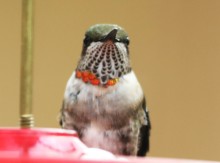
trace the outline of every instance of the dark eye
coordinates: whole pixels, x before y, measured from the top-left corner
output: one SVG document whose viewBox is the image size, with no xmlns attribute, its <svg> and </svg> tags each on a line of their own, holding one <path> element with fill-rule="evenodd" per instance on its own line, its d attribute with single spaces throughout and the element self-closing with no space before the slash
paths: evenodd
<svg viewBox="0 0 220 163">
<path fill-rule="evenodd" d="M 125 40 L 124 39 L 124 43 L 128 45 L 129 45 L 130 41 L 128 38 Z"/>
<path fill-rule="evenodd" d="M 91 38 L 87 36 L 86 35 L 83 41 L 84 45 L 87 46 L 92 42 Z"/>
<path fill-rule="evenodd" d="M 128 46 L 130 42 L 128 36 L 127 38 L 122 40 L 121 42 L 122 42 Z"/>
</svg>

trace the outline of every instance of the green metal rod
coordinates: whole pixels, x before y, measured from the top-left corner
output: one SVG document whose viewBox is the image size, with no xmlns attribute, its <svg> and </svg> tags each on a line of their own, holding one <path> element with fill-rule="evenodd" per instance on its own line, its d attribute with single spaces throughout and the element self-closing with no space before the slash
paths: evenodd
<svg viewBox="0 0 220 163">
<path fill-rule="evenodd" d="M 34 123 L 34 119 L 32 113 L 32 95 L 33 69 L 33 0 L 22 0 L 22 33 L 21 58 L 21 62 L 20 93 L 20 126 L 23 128 L 28 128 L 33 127 Z"/>
</svg>

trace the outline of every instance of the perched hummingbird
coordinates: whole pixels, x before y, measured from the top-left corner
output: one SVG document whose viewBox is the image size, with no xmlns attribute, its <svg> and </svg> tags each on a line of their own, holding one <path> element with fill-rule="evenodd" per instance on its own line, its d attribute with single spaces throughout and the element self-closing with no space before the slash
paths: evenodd
<svg viewBox="0 0 220 163">
<path fill-rule="evenodd" d="M 129 47 L 129 38 L 124 29 L 117 25 L 109 24 L 97 24 L 89 28 L 85 34 L 81 56 L 81 57 L 75 70 L 69 80 L 68 80 L 64 96 L 63 105 L 61 109 L 60 123 L 63 128 L 77 130 L 79 137 L 88 147 L 94 147 L 103 149 L 111 152 L 117 155 L 130 155 L 145 156 L 145 155 L 149 149 L 149 139 L 151 126 L 146 105 L 146 103 L 143 91 L 130 65 Z"/>
</svg>

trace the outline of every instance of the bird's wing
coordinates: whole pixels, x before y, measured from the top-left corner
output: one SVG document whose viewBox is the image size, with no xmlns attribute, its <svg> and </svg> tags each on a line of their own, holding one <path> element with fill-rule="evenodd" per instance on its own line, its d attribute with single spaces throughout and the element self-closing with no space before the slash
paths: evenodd
<svg viewBox="0 0 220 163">
<path fill-rule="evenodd" d="M 147 110 L 146 102 L 145 98 L 144 98 L 142 106 L 142 108 L 144 111 L 144 122 L 141 127 L 140 129 L 139 142 L 139 148 L 137 154 L 139 156 L 145 156 L 146 154 L 149 150 L 149 145 L 150 147 L 149 141 L 150 135 L 151 125 L 149 117 L 149 114 Z"/>
<path fill-rule="evenodd" d="M 74 107 L 77 102 L 78 96 L 80 92 L 79 86 L 75 83 L 77 83 L 75 76 L 75 71 L 70 78 L 67 84 L 64 96 L 64 98 L 60 112 L 60 115 L 59 122 L 62 128 L 69 129 L 76 129 L 72 126 L 74 125 L 73 118 L 73 111 Z"/>
<path fill-rule="evenodd" d="M 62 104 L 62 106 L 60 110 L 59 119 L 59 123 L 62 128 L 63 125 L 63 117 L 62 119 L 63 115 L 63 105 L 65 104 Z M 63 103 L 64 103 L 64 102 L 63 101 Z"/>
</svg>

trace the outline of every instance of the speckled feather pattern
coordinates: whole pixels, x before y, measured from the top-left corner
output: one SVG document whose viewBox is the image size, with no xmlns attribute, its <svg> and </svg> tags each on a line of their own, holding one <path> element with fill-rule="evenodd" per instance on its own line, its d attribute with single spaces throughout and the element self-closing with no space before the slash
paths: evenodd
<svg viewBox="0 0 220 163">
<path fill-rule="evenodd" d="M 125 74 L 126 74 L 131 71 L 129 59 L 127 55 L 127 49 L 124 44 L 120 43 L 115 43 L 115 44 L 110 41 L 106 42 L 97 42 L 91 43 L 91 45 L 87 48 L 86 52 L 81 58 L 78 65 L 77 70 L 82 71 L 88 70 L 89 71 L 95 74 L 96 76 L 100 81 L 103 85 L 110 79 L 118 78 Z"/>
</svg>

